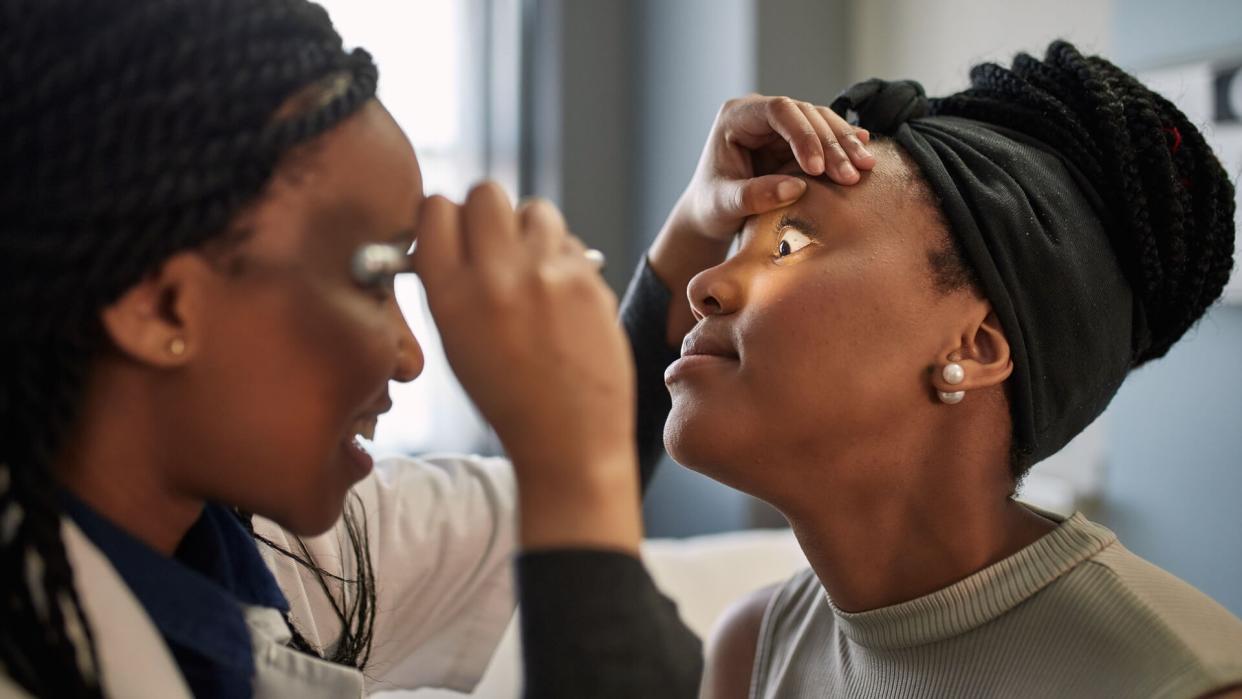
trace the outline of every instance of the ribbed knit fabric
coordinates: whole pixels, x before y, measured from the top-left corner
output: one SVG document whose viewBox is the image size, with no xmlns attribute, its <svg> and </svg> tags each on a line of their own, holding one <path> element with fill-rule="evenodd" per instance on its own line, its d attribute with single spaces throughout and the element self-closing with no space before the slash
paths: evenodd
<svg viewBox="0 0 1242 699">
<path fill-rule="evenodd" d="M 774 593 L 762 623 L 752 679 L 752 698 L 989 697 L 1196 697 L 1242 682 L 1242 622 L 1204 594 L 1125 549 L 1111 531 L 1076 514 L 1048 534 L 1016 554 L 938 592 L 894 606 L 858 613 L 836 610 L 812 570 L 797 574 Z"/>
</svg>

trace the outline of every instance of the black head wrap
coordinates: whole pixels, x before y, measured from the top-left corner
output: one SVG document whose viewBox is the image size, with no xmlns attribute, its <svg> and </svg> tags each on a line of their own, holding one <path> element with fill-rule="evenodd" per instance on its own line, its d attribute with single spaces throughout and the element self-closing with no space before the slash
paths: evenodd
<svg viewBox="0 0 1242 699">
<path fill-rule="evenodd" d="M 1071 45 L 1055 42 L 1043 63 L 1023 53 L 1009 70 L 993 64 L 975 67 L 969 91 L 929 101 L 918 82 L 870 80 L 850 87 L 831 106 L 844 116 L 854 111 L 858 125 L 896 140 L 921 169 L 1007 335 L 1015 366 L 1010 393 L 1015 443 L 1027 466 L 1059 450 L 1103 411 L 1131 368 L 1164 353 L 1220 294 L 1232 266 L 1233 192 L 1226 176 L 1198 133 L 1174 107 L 1101 58 L 1083 58 Z"/>
</svg>

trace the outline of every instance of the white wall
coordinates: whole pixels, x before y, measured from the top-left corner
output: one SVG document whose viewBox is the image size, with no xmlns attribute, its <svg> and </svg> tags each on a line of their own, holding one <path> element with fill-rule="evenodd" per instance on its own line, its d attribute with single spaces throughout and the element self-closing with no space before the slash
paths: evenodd
<svg viewBox="0 0 1242 699">
<path fill-rule="evenodd" d="M 1037 3 L 977 0 L 856 0 L 851 18 L 852 58 L 849 73 L 857 78 L 909 78 L 921 81 L 931 96 L 957 90 L 966 85 L 969 66 L 984 60 L 1008 60 L 1017 49 L 1039 54 L 1052 39 L 1064 38 L 1091 52 L 1108 53 L 1112 44 L 1112 0 L 1043 0 Z"/>
</svg>

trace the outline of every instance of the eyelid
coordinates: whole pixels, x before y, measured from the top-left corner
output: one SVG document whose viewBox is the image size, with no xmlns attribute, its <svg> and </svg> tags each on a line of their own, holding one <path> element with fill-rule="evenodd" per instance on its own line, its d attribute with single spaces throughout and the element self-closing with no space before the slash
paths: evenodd
<svg viewBox="0 0 1242 699">
<path fill-rule="evenodd" d="M 788 228 L 793 228 L 798 230 L 811 238 L 818 240 L 820 238 L 818 229 L 813 222 L 807 219 L 786 213 L 781 218 L 775 229 L 778 235 Z"/>
</svg>

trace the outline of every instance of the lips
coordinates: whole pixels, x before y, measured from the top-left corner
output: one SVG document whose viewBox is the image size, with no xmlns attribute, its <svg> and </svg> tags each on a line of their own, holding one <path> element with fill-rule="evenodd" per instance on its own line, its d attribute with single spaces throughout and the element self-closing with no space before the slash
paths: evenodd
<svg viewBox="0 0 1242 699">
<path fill-rule="evenodd" d="M 693 356 L 712 356 L 737 360 L 739 355 L 731 339 L 721 332 L 714 330 L 708 330 L 705 325 L 700 324 L 684 337 L 680 353 L 683 358 Z"/>
<path fill-rule="evenodd" d="M 723 326 L 709 327 L 701 323 L 684 338 L 681 350 L 681 358 L 674 362 L 666 369 L 664 377 L 666 385 L 672 385 L 701 372 L 722 370 L 735 371 L 740 363 L 740 355 L 731 339 L 723 330 Z"/>
</svg>

